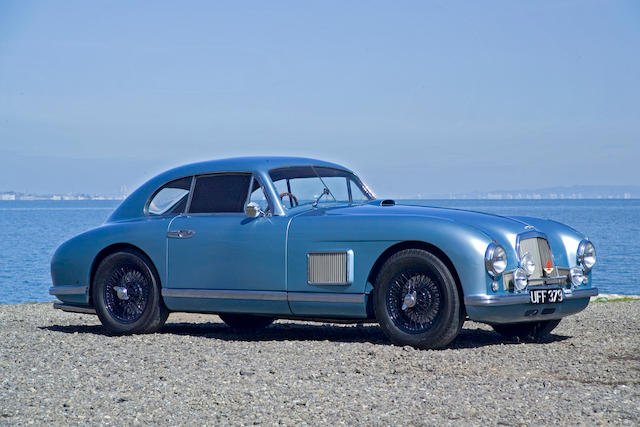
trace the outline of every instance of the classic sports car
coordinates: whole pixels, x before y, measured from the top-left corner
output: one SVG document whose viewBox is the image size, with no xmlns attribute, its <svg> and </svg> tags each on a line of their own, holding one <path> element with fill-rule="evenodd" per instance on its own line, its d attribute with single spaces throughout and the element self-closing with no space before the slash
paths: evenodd
<svg viewBox="0 0 640 427">
<path fill-rule="evenodd" d="M 593 244 L 577 231 L 554 221 L 525 217 L 506 217 L 469 211 L 397 204 L 394 200 L 379 200 L 354 173 L 341 165 L 306 158 L 260 157 L 227 159 L 197 163 L 172 169 L 148 181 L 123 201 L 105 223 L 60 245 L 51 262 L 53 287 L 49 291 L 60 300 L 53 307 L 72 312 L 96 313 L 107 331 L 114 334 L 157 332 L 172 311 L 214 313 L 233 328 L 263 328 L 278 318 L 321 320 L 377 321 L 392 343 L 423 348 L 445 347 L 457 336 L 466 318 L 487 323 L 504 336 L 540 339 L 549 333 L 563 317 L 583 310 L 597 291 L 590 279 L 596 256 Z"/>
</svg>

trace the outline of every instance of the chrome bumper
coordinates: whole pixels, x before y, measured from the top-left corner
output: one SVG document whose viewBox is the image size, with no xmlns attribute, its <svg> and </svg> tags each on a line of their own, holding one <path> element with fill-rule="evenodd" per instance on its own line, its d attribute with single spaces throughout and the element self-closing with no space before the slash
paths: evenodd
<svg viewBox="0 0 640 427">
<path fill-rule="evenodd" d="M 86 307 L 74 306 L 61 303 L 54 303 L 53 306 L 54 309 L 59 309 L 66 312 L 70 312 L 86 314 L 94 314 L 95 316 L 96 312 L 95 309 L 91 307 Z"/>
<path fill-rule="evenodd" d="M 470 306 L 498 306 L 522 304 L 530 304 L 530 297 L 528 291 L 527 293 L 514 295 L 474 295 L 465 297 L 464 300 L 465 305 Z M 598 295 L 598 288 L 589 288 L 591 289 L 564 290 L 564 300 L 587 298 Z"/>
<path fill-rule="evenodd" d="M 88 291 L 88 286 L 55 286 L 49 288 L 49 294 L 57 296 L 58 295 L 86 295 Z"/>
</svg>

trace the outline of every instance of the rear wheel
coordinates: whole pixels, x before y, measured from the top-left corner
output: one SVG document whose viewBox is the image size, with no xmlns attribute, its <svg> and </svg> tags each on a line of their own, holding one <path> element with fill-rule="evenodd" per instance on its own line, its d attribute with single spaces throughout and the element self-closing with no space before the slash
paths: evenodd
<svg viewBox="0 0 640 427">
<path fill-rule="evenodd" d="M 113 334 L 150 333 L 155 332 L 163 326 L 168 316 L 169 312 L 161 298 L 159 279 L 150 261 L 142 254 L 133 250 L 123 250 L 109 255 L 101 262 L 96 272 L 92 287 L 92 296 L 97 315 L 107 331 Z"/>
<path fill-rule="evenodd" d="M 542 341 L 548 338 L 552 330 L 556 328 L 560 322 L 560 318 L 559 319 L 551 320 L 523 323 L 501 324 L 492 325 L 493 329 L 501 335 L 513 339 L 517 339 L 525 341 Z"/>
<path fill-rule="evenodd" d="M 375 315 L 385 335 L 394 343 L 400 345 L 409 345 L 423 349 L 444 347 L 456 338 L 464 321 L 464 317 L 456 284 L 451 273 L 441 260 L 425 250 L 408 249 L 396 253 L 385 262 L 378 276 L 373 294 Z"/>
<path fill-rule="evenodd" d="M 218 316 L 229 326 L 236 329 L 246 330 L 257 329 L 261 329 L 265 328 L 274 322 L 275 318 L 268 316 L 259 316 L 247 314 L 242 314 L 222 313 Z"/>
</svg>

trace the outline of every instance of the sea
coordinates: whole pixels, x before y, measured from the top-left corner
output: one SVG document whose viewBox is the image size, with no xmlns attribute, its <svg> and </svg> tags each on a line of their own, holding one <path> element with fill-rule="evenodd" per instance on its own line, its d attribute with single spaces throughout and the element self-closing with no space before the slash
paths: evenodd
<svg viewBox="0 0 640 427">
<path fill-rule="evenodd" d="M 47 290 L 51 287 L 50 260 L 56 248 L 64 241 L 80 233 L 103 223 L 120 202 L 115 201 L 0 201 L 0 304 L 9 304 L 53 301 Z M 640 199 L 516 200 L 414 200 L 410 202 L 428 206 L 437 206 L 488 212 L 503 215 L 522 215 L 552 219 L 567 224 L 589 236 L 596 246 L 598 262 L 593 272 L 593 283 L 604 293 L 640 295 Z"/>
</svg>

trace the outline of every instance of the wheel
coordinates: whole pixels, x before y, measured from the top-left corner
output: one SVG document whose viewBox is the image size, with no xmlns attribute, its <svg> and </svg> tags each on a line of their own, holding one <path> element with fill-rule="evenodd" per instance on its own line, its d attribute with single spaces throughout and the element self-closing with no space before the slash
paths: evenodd
<svg viewBox="0 0 640 427">
<path fill-rule="evenodd" d="M 247 314 L 240 314 L 222 313 L 218 316 L 229 326 L 236 329 L 248 330 L 253 329 L 260 329 L 265 328 L 274 322 L 275 318 L 267 316 L 259 316 Z"/>
<path fill-rule="evenodd" d="M 464 321 L 464 313 L 455 281 L 451 273 L 441 260 L 425 250 L 408 249 L 396 253 L 386 261 L 377 277 L 373 293 L 373 305 L 376 318 L 385 334 L 394 344 L 411 346 L 422 349 L 446 347 L 458 334 Z"/>
<path fill-rule="evenodd" d="M 113 334 L 152 333 L 161 328 L 167 319 L 169 312 L 161 298 L 160 291 L 160 283 L 155 269 L 150 261 L 141 253 L 131 250 L 123 250 L 107 256 L 100 264 L 96 272 L 92 286 L 92 296 L 97 315 L 105 329 Z"/>
<path fill-rule="evenodd" d="M 548 337 L 553 329 L 557 327 L 560 322 L 560 318 L 555 320 L 551 320 L 523 323 L 499 324 L 492 325 L 493 329 L 501 335 L 508 338 L 516 338 L 525 341 L 542 341 Z"/>
</svg>

